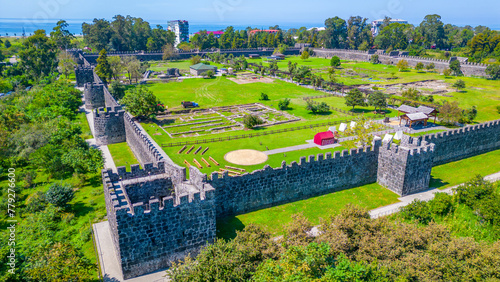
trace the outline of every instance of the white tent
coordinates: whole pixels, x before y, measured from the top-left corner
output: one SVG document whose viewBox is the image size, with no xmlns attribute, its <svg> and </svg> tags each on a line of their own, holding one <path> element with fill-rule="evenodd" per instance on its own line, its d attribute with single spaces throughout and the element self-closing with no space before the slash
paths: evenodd
<svg viewBox="0 0 500 282">
<path fill-rule="evenodd" d="M 400 131 L 396 132 L 396 133 L 394 137 L 395 140 L 401 140 L 403 135 L 403 131 Z"/>
<path fill-rule="evenodd" d="M 386 134 L 384 137 L 382 142 L 392 142 L 393 137 L 394 136 L 390 134 Z"/>
<path fill-rule="evenodd" d="M 341 123 L 339 127 L 339 131 L 342 132 L 344 132 L 347 128 L 347 124 L 343 123 Z"/>
</svg>

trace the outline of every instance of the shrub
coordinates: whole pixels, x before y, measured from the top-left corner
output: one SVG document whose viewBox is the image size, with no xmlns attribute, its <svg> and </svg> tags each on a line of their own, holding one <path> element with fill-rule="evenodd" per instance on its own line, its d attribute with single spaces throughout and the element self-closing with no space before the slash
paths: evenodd
<svg viewBox="0 0 500 282">
<path fill-rule="evenodd" d="M 203 78 L 208 78 L 210 79 L 214 77 L 215 75 L 213 71 L 209 70 L 205 72 L 203 76 L 205 77 Z"/>
<path fill-rule="evenodd" d="M 398 62 L 396 66 L 397 66 L 400 72 L 405 71 L 409 68 L 409 66 L 408 61 L 407 61 L 403 59 Z"/>
<path fill-rule="evenodd" d="M 303 60 L 307 60 L 308 59 L 310 55 L 308 51 L 303 51 L 301 55 L 301 59 Z"/>
<path fill-rule="evenodd" d="M 74 192 L 71 186 L 67 184 L 63 184 L 55 183 L 50 186 L 50 187 L 46 193 L 45 198 L 48 203 L 52 204 L 57 207 L 65 208 L 70 201 L 74 198 Z"/>
<path fill-rule="evenodd" d="M 455 194 L 457 199 L 459 203 L 462 203 L 473 209 L 476 204 L 484 199 L 491 197 L 494 192 L 494 188 L 493 184 L 485 180 L 478 174 L 476 177 L 460 186 L 455 189 Z"/>
<path fill-rule="evenodd" d="M 498 113 L 500 114 L 500 105 L 496 107 Z"/>
<path fill-rule="evenodd" d="M 286 98 L 284 100 L 280 100 L 278 103 L 278 107 L 280 110 L 284 110 L 288 109 L 288 107 L 290 103 L 290 99 Z"/>
<path fill-rule="evenodd" d="M 427 202 L 416 199 L 408 205 L 406 206 L 401 208 L 401 214 L 405 219 L 410 220 L 415 220 L 423 224 L 428 224 L 432 219 L 431 213 Z"/>
<path fill-rule="evenodd" d="M 245 115 L 243 119 L 243 124 L 244 122 L 245 127 L 250 128 L 250 129 L 256 127 L 254 126 L 259 125 L 265 123 L 258 117 L 254 115 L 248 114 L 246 115 Z"/>
<path fill-rule="evenodd" d="M 38 191 L 34 193 L 30 194 L 26 200 L 26 206 L 25 210 L 29 213 L 33 213 L 38 212 L 44 210 L 46 206 L 46 201 L 44 192 Z"/>
<path fill-rule="evenodd" d="M 269 100 L 269 98 L 267 94 L 265 93 L 261 93 L 261 97 L 260 100 Z"/>
<path fill-rule="evenodd" d="M 114 81 L 109 85 L 111 86 L 109 90 L 110 94 L 117 100 L 118 100 L 122 99 L 125 95 L 126 87 L 118 81 Z"/>
<path fill-rule="evenodd" d="M 333 56 L 330 62 L 330 65 L 333 67 L 339 67 L 341 66 L 341 62 L 339 57 L 337 56 Z"/>
<path fill-rule="evenodd" d="M 451 76 L 452 71 L 448 68 L 444 70 L 443 71 L 443 75 L 447 77 Z"/>
<path fill-rule="evenodd" d="M 421 62 L 419 62 L 415 67 L 416 70 L 419 71 L 423 69 L 424 69 L 424 64 Z"/>
<path fill-rule="evenodd" d="M 433 63 L 431 63 L 427 65 L 426 68 L 428 71 L 435 69 L 435 64 Z"/>
<path fill-rule="evenodd" d="M 370 58 L 370 62 L 373 64 L 378 64 L 380 63 L 379 59 L 379 55 L 377 54 L 373 55 Z"/>
<path fill-rule="evenodd" d="M 434 214 L 439 215 L 446 215 L 453 211 L 453 197 L 446 193 L 436 193 L 434 199 L 432 200 L 428 203 L 430 211 Z"/>
<path fill-rule="evenodd" d="M 465 88 L 466 86 L 465 82 L 463 80 L 459 79 L 452 85 L 455 89 L 456 87 L 457 92 L 461 89 Z"/>
<path fill-rule="evenodd" d="M 309 111 L 313 112 L 314 114 L 319 113 L 324 113 L 329 111 L 330 109 L 330 107 L 325 102 L 317 103 L 316 103 L 311 100 L 307 100 L 307 104 L 306 109 Z"/>
</svg>

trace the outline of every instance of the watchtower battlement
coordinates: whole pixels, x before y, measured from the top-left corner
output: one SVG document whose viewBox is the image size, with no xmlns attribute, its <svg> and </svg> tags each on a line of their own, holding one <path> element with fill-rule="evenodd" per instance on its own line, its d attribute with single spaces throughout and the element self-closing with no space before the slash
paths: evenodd
<svg viewBox="0 0 500 282">
<path fill-rule="evenodd" d="M 90 66 L 84 66 L 80 65 L 75 67 L 76 86 L 80 87 L 84 87 L 85 82 L 86 83 L 93 83 L 94 81 L 94 68 Z"/>
<path fill-rule="evenodd" d="M 105 145 L 124 142 L 126 141 L 125 125 L 124 120 L 125 111 L 120 108 L 122 107 L 114 107 L 116 108 L 107 107 L 105 112 L 103 107 L 93 110 L 94 128 L 94 134 L 96 141 L 97 145 Z"/>
<path fill-rule="evenodd" d="M 190 189 L 185 190 L 182 184 L 174 185 L 171 178 L 165 173 L 151 174 L 147 176 L 123 179 L 123 169 L 120 168 L 120 173 L 115 173 L 110 170 L 103 170 L 102 174 L 107 210 L 112 236 L 121 265 L 124 279 L 134 277 L 163 268 L 169 267 L 173 261 L 183 258 L 189 253 L 195 253 L 202 245 L 215 240 L 216 232 L 215 207 L 215 190 L 209 183 L 198 186 L 190 185 Z M 140 172 L 130 173 L 129 176 L 143 175 L 145 172 L 154 173 L 160 172 L 155 168 L 148 167 Z"/>
<path fill-rule="evenodd" d="M 105 96 L 104 91 L 104 85 L 100 83 L 96 83 L 92 82 L 93 83 L 85 83 L 84 86 L 84 92 L 85 108 L 90 110 L 106 106 Z"/>
<path fill-rule="evenodd" d="M 380 148 L 379 153 L 378 163 L 377 182 L 383 186 L 402 196 L 427 190 L 429 186 L 431 169 L 433 164 L 434 150 L 435 145 L 419 139 L 403 135 L 400 146 L 390 142 L 384 142 Z"/>
</svg>

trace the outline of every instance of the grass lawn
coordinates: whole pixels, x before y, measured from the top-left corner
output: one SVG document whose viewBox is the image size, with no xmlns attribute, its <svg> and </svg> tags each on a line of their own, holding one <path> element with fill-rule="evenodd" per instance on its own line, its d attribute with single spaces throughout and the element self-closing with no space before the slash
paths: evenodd
<svg viewBox="0 0 500 282">
<path fill-rule="evenodd" d="M 86 119 L 86 114 L 83 112 L 81 112 L 77 114 L 77 118 L 75 120 L 81 128 L 82 132 L 81 137 L 84 139 L 92 139 L 93 137 L 92 133 L 88 124 L 87 117 Z"/>
<path fill-rule="evenodd" d="M 265 102 L 276 107 L 279 100 L 286 98 L 298 98 L 310 96 L 323 95 L 324 93 L 298 86 L 294 84 L 277 80 L 272 83 L 260 83 L 238 84 L 224 77 L 219 77 L 212 79 L 186 79 L 181 82 L 160 83 L 148 84 L 148 86 L 159 99 L 170 109 L 181 109 L 181 101 L 194 101 L 198 103 L 201 108 L 206 108 L 260 102 L 261 93 L 267 93 L 270 100 Z"/>
<path fill-rule="evenodd" d="M 432 167 L 430 187 L 442 189 L 463 183 L 469 180 L 478 174 L 484 176 L 492 174 L 500 171 L 500 150 L 496 150 L 480 155 L 458 161 Z"/>
<path fill-rule="evenodd" d="M 440 130 L 436 129 L 438 130 L 429 130 L 431 131 L 420 132 L 412 134 L 406 134 L 413 137 L 425 136 L 423 135 L 425 135 L 437 133 L 447 131 L 445 130 Z"/>
<path fill-rule="evenodd" d="M 242 230 L 247 224 L 255 224 L 260 226 L 274 235 L 279 235 L 283 234 L 283 227 L 292 220 L 291 215 L 301 213 L 310 220 L 313 225 L 318 225 L 321 218 L 326 219 L 331 216 L 336 214 L 349 203 L 369 209 L 372 209 L 398 202 L 398 195 L 375 183 L 367 185 L 312 198 L 261 210 L 241 215 L 224 218 L 217 221 L 217 237 L 227 239 L 234 238 L 236 230 Z"/>
<path fill-rule="evenodd" d="M 134 155 L 132 151 L 126 142 L 121 142 L 123 143 L 119 143 L 108 145 L 108 148 L 113 158 L 114 164 L 115 162 L 116 167 L 125 166 L 126 166 L 128 172 L 129 170 L 130 172 L 130 165 L 135 164 L 139 164 L 139 162 Z"/>
</svg>

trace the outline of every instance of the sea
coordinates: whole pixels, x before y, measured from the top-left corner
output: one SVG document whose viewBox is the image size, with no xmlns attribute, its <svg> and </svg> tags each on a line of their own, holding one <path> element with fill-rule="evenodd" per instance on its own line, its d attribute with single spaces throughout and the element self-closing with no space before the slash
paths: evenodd
<svg viewBox="0 0 500 282">
<path fill-rule="evenodd" d="M 20 19 L 12 19 L 0 18 L 0 36 L 23 36 L 21 35 L 29 36 L 34 33 L 35 30 L 44 29 L 48 35 L 59 19 L 40 20 Z M 251 23 L 247 24 L 217 23 L 212 23 L 189 21 L 189 29 L 190 33 L 195 33 L 201 30 L 207 30 L 211 31 L 222 30 L 229 26 L 233 26 L 237 30 L 246 29 L 249 25 L 253 28 L 266 29 L 277 24 L 281 29 L 286 30 L 293 28 L 297 28 L 304 27 L 308 28 L 319 27 L 323 27 L 324 23 L 320 22 L 314 23 L 279 23 L 273 24 Z M 68 24 L 68 30 L 76 35 L 81 35 L 82 33 L 81 27 L 83 22 L 90 23 L 94 20 L 90 19 L 71 19 L 66 21 Z M 165 29 L 168 27 L 167 20 L 147 20 L 150 24 L 151 28 L 155 28 L 157 24 L 160 25 Z"/>
</svg>

